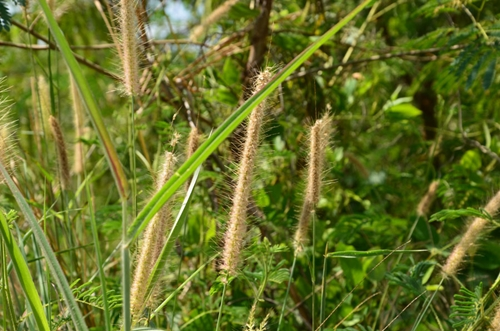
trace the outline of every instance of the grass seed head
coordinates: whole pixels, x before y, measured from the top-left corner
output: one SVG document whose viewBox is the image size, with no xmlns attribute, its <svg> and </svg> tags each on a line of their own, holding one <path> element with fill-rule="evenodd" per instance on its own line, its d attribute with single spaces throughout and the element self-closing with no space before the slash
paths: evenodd
<svg viewBox="0 0 500 331">
<path fill-rule="evenodd" d="M 495 311 L 495 314 L 492 321 L 490 325 L 489 331 L 496 331 L 500 330 L 500 305 L 498 305 Z"/>
<path fill-rule="evenodd" d="M 171 204 L 167 202 L 153 218 L 146 228 L 143 239 L 140 244 L 138 257 L 131 290 L 131 312 L 135 319 L 139 318 L 145 304 L 145 294 L 148 280 L 155 264 L 163 248 L 168 231 L 171 229 L 172 223 Z M 177 159 L 174 154 L 166 151 L 160 174 L 157 179 L 156 184 L 156 192 L 158 192 L 174 172 L 175 166 Z"/>
<path fill-rule="evenodd" d="M 56 118 L 50 115 L 49 122 L 51 130 L 55 143 L 58 162 L 58 169 L 60 180 L 61 189 L 65 190 L 69 189 L 70 181 L 70 174 L 69 165 L 66 147 L 65 141 L 59 123 Z"/>
<path fill-rule="evenodd" d="M 467 252 L 475 243 L 488 224 L 488 220 L 481 218 L 475 218 L 470 225 L 460 241 L 455 247 L 449 256 L 442 270 L 444 276 L 447 277 L 454 276 L 459 269 L 465 257 Z M 484 209 L 490 214 L 493 215 L 498 212 L 500 205 L 500 190 L 487 204 Z"/>
<path fill-rule="evenodd" d="M 199 145 L 200 135 L 197 128 L 196 127 L 192 127 L 188 137 L 187 144 L 186 156 L 187 158 L 191 157 L 198 147 Z"/>
<path fill-rule="evenodd" d="M 253 111 L 250 116 L 248 123 L 243 151 L 238 172 L 238 177 L 234 193 L 233 204 L 231 208 L 228 226 L 224 238 L 225 238 L 224 247 L 222 255 L 222 270 L 231 276 L 236 274 L 245 237 L 247 231 L 246 218 L 246 214 L 250 192 L 252 178 L 259 141 L 260 132 L 264 116 L 266 104 L 264 99 Z M 271 78 L 271 71 L 267 68 L 255 78 L 254 94 L 264 87 Z"/>
<path fill-rule="evenodd" d="M 122 58 L 123 80 L 125 92 L 128 95 L 138 95 L 140 91 L 139 80 L 139 65 L 138 61 L 139 55 L 139 50 L 137 34 L 138 30 L 137 25 L 137 19 L 135 13 L 135 8 L 136 4 L 134 0 L 120 0 L 120 21 L 121 43 Z"/>
<path fill-rule="evenodd" d="M 332 130 L 332 119 L 327 113 L 321 119 L 317 120 L 310 130 L 310 139 L 306 187 L 305 195 L 295 236 L 295 247 L 299 250 L 306 244 L 308 236 L 307 235 L 311 216 L 320 198 L 321 185 L 325 154 L 325 150 L 329 143 L 330 137 Z"/>
<path fill-rule="evenodd" d="M 11 100 L 6 97 L 3 97 L 2 94 L 8 90 L 2 88 L 2 84 L 5 78 L 0 78 L 0 160 L 6 169 L 9 169 L 9 163 L 12 159 L 12 154 L 14 143 L 14 134 L 15 122 L 10 119 L 9 112 L 12 105 Z"/>
</svg>

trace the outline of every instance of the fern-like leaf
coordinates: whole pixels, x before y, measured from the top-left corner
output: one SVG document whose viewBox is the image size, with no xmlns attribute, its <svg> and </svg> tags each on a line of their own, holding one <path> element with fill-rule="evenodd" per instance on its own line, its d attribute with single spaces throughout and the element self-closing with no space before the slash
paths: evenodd
<svg viewBox="0 0 500 331">
<path fill-rule="evenodd" d="M 9 11 L 5 0 L 0 0 L 0 33 L 2 30 L 9 31 L 10 31 L 11 19 L 11 15 Z"/>
<path fill-rule="evenodd" d="M 452 313 L 450 314 L 450 318 L 453 322 L 453 328 L 463 327 L 467 327 L 471 325 L 480 317 L 480 313 L 482 310 L 482 283 L 480 283 L 473 292 L 463 287 L 460 288 L 459 294 L 455 294 L 455 304 L 451 307 Z"/>
</svg>

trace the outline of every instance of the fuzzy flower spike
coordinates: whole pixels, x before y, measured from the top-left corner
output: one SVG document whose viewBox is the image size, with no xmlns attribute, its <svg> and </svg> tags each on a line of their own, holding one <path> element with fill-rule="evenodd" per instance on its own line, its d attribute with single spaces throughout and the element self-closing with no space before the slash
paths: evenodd
<svg viewBox="0 0 500 331">
<path fill-rule="evenodd" d="M 306 190 L 305 195 L 295 236 L 295 246 L 296 250 L 300 250 L 307 243 L 308 231 L 311 215 L 319 201 L 320 195 L 321 183 L 324 161 L 325 150 L 329 142 L 330 135 L 332 130 L 332 121 L 330 115 L 326 114 L 320 119 L 310 128 L 310 141 Z"/>
<path fill-rule="evenodd" d="M 259 142 L 260 129 L 263 121 L 265 110 L 265 100 L 255 108 L 250 116 L 247 127 L 246 136 L 239 168 L 237 183 L 235 189 L 232 208 L 231 209 L 228 227 L 224 236 L 225 240 L 222 256 L 222 268 L 228 275 L 233 276 L 237 273 L 240 255 L 247 230 L 246 222 L 248 199 L 249 199 L 252 176 Z M 255 83 L 254 94 L 263 88 L 271 78 L 271 73 L 268 68 L 257 76 Z"/>
<path fill-rule="evenodd" d="M 135 13 L 135 8 L 136 4 L 134 0 L 120 0 L 120 21 L 121 43 L 123 75 L 123 81 L 126 95 L 135 95 L 139 94 L 140 87 L 139 86 L 139 74 L 138 55 L 139 57 L 137 34 L 137 21 Z"/>
<path fill-rule="evenodd" d="M 134 318 L 138 318 L 145 304 L 145 294 L 148 280 L 155 264 L 162 250 L 165 243 L 166 234 L 170 229 L 172 225 L 171 203 L 166 203 L 155 216 L 146 228 L 143 240 L 139 248 L 139 252 L 131 292 L 131 310 Z M 166 151 L 161 172 L 156 184 L 156 191 L 160 190 L 161 188 L 172 175 L 174 173 L 175 165 L 177 160 L 174 154 Z"/>
<path fill-rule="evenodd" d="M 483 218 L 475 218 L 470 225 L 460 241 L 449 256 L 442 270 L 445 277 L 454 276 L 457 272 L 464 259 L 467 252 L 475 243 L 489 221 Z M 500 190 L 487 204 L 484 209 L 487 212 L 491 215 L 493 215 L 497 213 L 500 207 Z"/>
</svg>

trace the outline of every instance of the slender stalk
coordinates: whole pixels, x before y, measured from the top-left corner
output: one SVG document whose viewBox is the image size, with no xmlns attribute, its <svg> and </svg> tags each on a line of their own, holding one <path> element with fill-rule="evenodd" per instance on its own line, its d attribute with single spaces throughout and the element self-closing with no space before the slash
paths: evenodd
<svg viewBox="0 0 500 331">
<path fill-rule="evenodd" d="M 293 281 L 293 275 L 297 259 L 297 251 L 295 251 L 292 264 L 290 271 L 290 273 L 284 300 L 280 315 L 277 331 L 279 331 L 281 326 L 285 311 L 286 307 L 286 303 L 288 298 L 291 285 Z"/>
<path fill-rule="evenodd" d="M 223 289 L 221 297 L 221 301 L 219 309 L 218 317 L 215 331 L 220 331 L 220 326 L 222 315 L 223 308 L 224 304 L 225 294 L 226 294 L 227 282 L 224 282 Z"/>
<path fill-rule="evenodd" d="M 131 279 L 130 256 L 130 250 L 128 246 L 122 244 L 122 264 L 123 290 L 122 288 L 123 296 L 123 327 L 124 331 L 130 331 L 132 326 L 131 311 Z M 128 137 L 130 164 L 132 177 L 131 184 L 131 196 L 130 196 L 132 207 L 132 214 L 134 219 L 136 216 L 136 174 L 135 151 L 135 130 L 134 125 L 135 121 L 134 114 L 134 98 L 132 94 L 130 97 L 129 126 L 129 133 Z M 122 229 L 122 243 L 124 243 L 126 238 L 128 225 L 127 216 L 127 199 L 122 197 L 122 210 L 123 214 Z"/>
<path fill-rule="evenodd" d="M 312 214 L 312 218 L 311 222 L 312 228 L 312 267 L 311 274 L 312 298 L 311 296 L 312 302 L 312 309 L 311 320 L 312 330 L 315 330 L 315 297 L 316 299 L 315 290 L 316 279 L 315 270 L 315 252 L 316 236 L 315 231 L 316 233 L 315 227 L 316 229 L 316 220 L 315 213 L 313 210 Z"/>
<path fill-rule="evenodd" d="M 101 290 L 103 299 L 104 317 L 105 331 L 111 331 L 111 324 L 106 283 L 106 280 L 103 267 L 102 258 L 98 233 L 96 221 L 94 215 L 95 208 L 94 204 L 94 200 L 90 192 L 89 184 L 85 184 L 86 188 L 87 198 L 89 205 L 89 212 L 91 224 L 91 228 L 94 245 L 98 267 L 99 277 L 101 285 Z"/>
<path fill-rule="evenodd" d="M 124 244 L 126 238 L 127 232 L 127 223 L 128 218 L 127 205 L 127 199 L 122 197 L 122 280 L 122 295 L 123 297 L 122 302 L 123 308 L 122 306 L 123 317 L 122 315 L 123 323 L 123 331 L 131 331 L 130 288 L 131 288 L 130 275 L 131 272 L 130 267 L 130 252 L 128 246 Z"/>
<path fill-rule="evenodd" d="M 427 300 L 425 301 L 425 305 L 423 309 L 416 319 L 411 331 L 415 331 L 424 317 L 427 311 L 438 291 L 445 279 L 444 275 L 438 285 L 437 290 L 435 290 L 431 297 Z"/>
<path fill-rule="evenodd" d="M 326 276 L 327 262 L 328 246 L 328 242 L 325 247 L 324 261 L 323 265 L 322 278 L 321 299 L 320 308 L 320 320 L 319 318 L 320 328 L 319 326 L 320 331 L 323 331 L 324 327 L 323 324 L 324 318 L 324 314 L 326 299 L 325 301 L 326 291 Z"/>
</svg>

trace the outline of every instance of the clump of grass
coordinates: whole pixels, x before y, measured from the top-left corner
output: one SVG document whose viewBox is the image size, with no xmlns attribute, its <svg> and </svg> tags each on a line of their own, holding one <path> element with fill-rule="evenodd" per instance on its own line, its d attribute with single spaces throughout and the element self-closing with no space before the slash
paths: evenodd
<svg viewBox="0 0 500 331">
<path fill-rule="evenodd" d="M 51 115 L 49 118 L 49 122 L 52 135 L 55 143 L 58 163 L 57 162 L 61 188 L 63 190 L 68 190 L 70 185 L 70 171 L 68 158 L 67 153 L 66 144 L 59 123 L 56 118 Z"/>
<path fill-rule="evenodd" d="M 456 246 L 448 258 L 442 270 L 444 277 L 454 276 L 462 263 L 468 250 L 473 246 L 488 223 L 488 219 L 480 218 L 479 217 L 474 219 L 460 241 Z M 484 210 L 491 215 L 495 215 L 500 207 L 500 190 L 487 204 L 484 209 Z"/>
<path fill-rule="evenodd" d="M 139 52 L 137 36 L 137 21 L 135 13 L 135 0 L 120 0 L 120 13 L 119 17 L 120 21 L 121 43 L 122 59 L 123 80 L 125 93 L 130 96 L 139 94 L 140 89 L 139 82 L 139 63 L 138 65 Z"/>
<path fill-rule="evenodd" d="M 417 207 L 417 215 L 420 217 L 424 216 L 428 214 L 431 206 L 436 196 L 436 192 L 439 185 L 439 182 L 440 181 L 436 180 L 430 183 L 427 193 L 422 197 Z"/>
<path fill-rule="evenodd" d="M 167 202 L 155 216 L 146 229 L 139 251 L 131 292 L 131 312 L 135 319 L 139 317 L 145 304 L 145 295 L 148 279 L 165 243 L 166 233 L 172 224 L 171 205 Z M 170 152 L 166 152 L 164 158 L 162 169 L 156 184 L 156 191 L 160 190 L 161 188 L 172 175 L 174 171 L 177 159 L 174 154 Z"/>
<path fill-rule="evenodd" d="M 259 143 L 260 131 L 264 117 L 266 105 L 264 101 L 255 108 L 249 118 L 244 146 L 239 169 L 237 183 L 235 189 L 232 207 L 230 213 L 229 224 L 224 237 L 225 238 L 222 256 L 222 270 L 231 276 L 236 275 L 241 252 L 247 229 L 246 224 L 247 208 L 254 166 Z M 254 86 L 254 94 L 267 84 L 271 77 L 271 71 L 267 68 L 257 76 Z"/>
<path fill-rule="evenodd" d="M 332 129 L 332 121 L 330 115 L 326 114 L 321 119 L 317 120 L 310 130 L 310 140 L 308 164 L 306 189 L 297 229 L 294 237 L 294 241 L 296 250 L 300 251 L 303 246 L 307 243 L 309 225 L 311 214 L 319 201 L 320 196 L 322 172 L 323 172 L 325 149 L 327 147 Z"/>
</svg>

